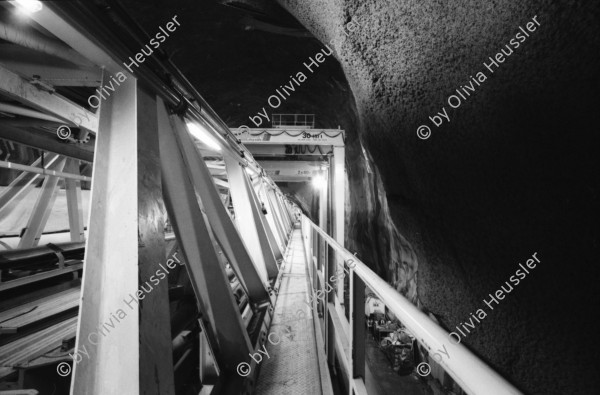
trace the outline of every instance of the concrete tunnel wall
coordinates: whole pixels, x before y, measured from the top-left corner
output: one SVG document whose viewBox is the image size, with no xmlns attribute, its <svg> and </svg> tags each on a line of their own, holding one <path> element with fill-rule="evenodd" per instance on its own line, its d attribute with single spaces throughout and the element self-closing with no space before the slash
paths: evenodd
<svg viewBox="0 0 600 395">
<path fill-rule="evenodd" d="M 240 23 L 244 13 L 214 4 L 177 1 L 164 5 L 128 1 L 148 30 L 172 14 L 183 13 L 181 31 L 164 45 L 178 65 L 231 128 L 248 122 L 263 106 L 276 113 L 316 112 L 318 127 L 341 127 L 347 131 L 348 201 L 347 246 L 383 277 L 451 331 L 481 307 L 488 315 L 461 341 L 527 394 L 589 394 L 599 392 L 597 331 L 592 320 L 598 305 L 598 232 L 592 213 L 598 198 L 598 184 L 593 169 L 598 120 L 599 4 L 581 1 L 495 1 L 487 2 L 306 0 L 301 2 L 278 0 L 315 38 L 269 34 Z M 295 73 L 328 42 L 338 62 L 329 57 L 276 112 L 267 107 L 267 98 Z M 492 311 L 484 304 L 534 252 L 541 261 Z M 492 73 L 482 64 L 498 53 L 535 15 L 540 26 Z M 457 108 L 451 108 L 446 99 L 483 70 L 486 77 Z M 445 107 L 450 120 L 436 127 L 429 118 Z M 429 125 L 432 135 L 425 141 L 417 137 L 418 126 Z"/>
</svg>

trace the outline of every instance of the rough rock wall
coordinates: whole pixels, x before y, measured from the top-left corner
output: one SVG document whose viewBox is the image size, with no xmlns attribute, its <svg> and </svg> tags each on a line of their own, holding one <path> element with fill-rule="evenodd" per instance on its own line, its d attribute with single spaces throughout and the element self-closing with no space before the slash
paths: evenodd
<svg viewBox="0 0 600 395">
<path fill-rule="evenodd" d="M 383 183 L 378 170 L 371 157 L 361 144 L 360 140 L 357 138 L 353 140 L 348 139 L 346 147 L 346 154 L 351 160 L 347 161 L 348 186 L 347 197 L 349 201 L 346 210 L 348 217 L 346 222 L 347 232 L 346 248 L 353 252 L 358 252 L 357 256 L 383 278 L 414 303 L 417 304 L 417 280 L 418 264 L 416 255 L 409 243 L 401 236 L 392 220 Z"/>
<path fill-rule="evenodd" d="M 598 126 L 599 11 L 597 2 L 571 1 L 463 1 L 451 4 L 441 1 L 278 0 L 324 43 L 332 43 L 355 96 L 360 122 L 360 136 L 374 160 L 384 184 L 391 218 L 400 233 L 415 249 L 419 272 L 418 291 L 420 302 L 450 330 L 465 321 L 495 293 L 535 251 L 542 262 L 501 303 L 462 341 L 528 394 L 588 394 L 600 392 L 597 362 L 598 342 L 590 319 L 599 305 L 597 260 L 598 230 L 591 216 L 598 199 L 597 176 L 593 173 L 595 136 Z M 535 15 L 540 26 L 491 72 L 482 65 L 499 52 Z M 351 175 L 352 188 L 371 188 L 367 173 Z M 460 104 L 446 99 L 468 83 L 475 88 L 466 90 Z M 420 125 L 428 125 L 432 133 L 428 140 L 420 140 L 415 133 Z M 429 117 L 442 111 L 450 120 L 434 118 L 438 128 Z M 485 72 L 486 81 L 471 82 L 480 70 Z M 365 190 L 362 201 L 375 198 Z M 360 26 L 348 33 L 350 21 Z"/>
</svg>

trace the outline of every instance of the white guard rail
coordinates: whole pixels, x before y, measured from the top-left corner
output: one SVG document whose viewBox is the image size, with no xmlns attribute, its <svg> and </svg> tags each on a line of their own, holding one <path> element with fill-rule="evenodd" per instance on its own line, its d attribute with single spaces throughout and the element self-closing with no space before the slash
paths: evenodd
<svg viewBox="0 0 600 395">
<path fill-rule="evenodd" d="M 356 257 L 342 246 L 324 231 L 303 215 L 302 220 L 302 228 L 304 232 L 312 227 L 331 248 L 346 262 L 353 260 L 356 266 L 350 267 L 350 282 L 354 278 L 353 274 L 357 275 L 381 300 L 402 323 L 416 338 L 419 343 L 427 349 L 430 354 L 438 352 L 442 357 L 438 362 L 463 390 L 469 394 L 476 395 L 506 395 L 523 394 L 519 390 L 493 370 L 463 345 L 449 342 L 448 332 L 439 326 Z M 362 383 L 356 383 L 356 379 L 352 376 L 351 385 L 357 394 L 361 392 L 357 386 L 364 388 Z M 352 344 L 352 323 L 350 323 L 350 347 Z M 353 366 L 352 361 L 347 361 L 349 367 Z M 306 244 L 308 238 L 302 235 Z M 312 258 L 308 262 L 312 266 Z"/>
</svg>

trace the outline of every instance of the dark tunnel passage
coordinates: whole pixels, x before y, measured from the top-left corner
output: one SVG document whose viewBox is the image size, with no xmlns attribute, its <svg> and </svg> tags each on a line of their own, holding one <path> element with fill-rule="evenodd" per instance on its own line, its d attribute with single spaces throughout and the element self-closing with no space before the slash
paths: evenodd
<svg viewBox="0 0 600 395">
<path fill-rule="evenodd" d="M 462 341 L 527 394 L 592 394 L 600 388 L 596 357 L 598 349 L 592 317 L 598 305 L 598 232 L 593 213 L 597 207 L 598 185 L 595 169 L 598 121 L 599 6 L 581 1 L 424 2 L 408 1 L 279 1 L 280 3 L 299 23 L 265 1 L 221 1 L 225 4 L 170 1 L 167 12 L 163 3 L 127 2 L 144 27 L 159 24 L 163 15 L 183 9 L 190 19 L 169 45 L 174 60 L 231 127 L 249 124 L 258 111 L 315 113 L 318 126 L 346 129 L 349 202 L 347 246 L 411 300 L 451 331 L 482 307 L 489 315 Z M 542 263 L 491 311 L 484 304 L 534 252 Z M 274 111 L 266 99 L 300 70 L 306 72 L 307 80 Z M 327 44 L 334 52 L 309 75 L 304 65 Z M 517 49 L 509 41 L 536 16 L 538 23 Z M 431 127 L 431 137 L 423 141 L 415 135 L 420 124 Z M 513 50 L 496 67 L 489 58 Z M 430 119 L 445 110 L 449 119 L 438 117 L 439 128 Z M 479 71 L 485 74 L 484 82 L 472 82 Z M 307 202 L 301 191 L 298 200 Z"/>
<path fill-rule="evenodd" d="M 177 14 L 181 26 L 161 47 L 229 128 L 272 128 L 274 114 L 314 114 L 316 128 L 345 130 L 346 201 L 344 246 L 402 295 L 519 390 L 530 395 L 588 395 L 600 393 L 599 344 L 594 315 L 600 305 L 599 232 L 594 213 L 598 211 L 598 139 L 600 120 L 600 3 L 580 0 L 477 1 L 407 0 L 265 0 L 163 1 L 121 0 L 122 5 L 144 31 L 151 32 Z M 319 199 L 310 183 L 281 183 L 277 186 L 308 217 L 318 224 Z M 456 393 L 428 388 L 429 394 Z M 305 151 L 288 156 L 290 161 L 302 157 Z M 189 279 L 181 288 L 190 293 Z M 196 313 L 194 301 L 185 307 Z M 90 167 L 80 173 L 91 177 Z M 111 1 L 101 2 L 109 10 Z"/>
</svg>

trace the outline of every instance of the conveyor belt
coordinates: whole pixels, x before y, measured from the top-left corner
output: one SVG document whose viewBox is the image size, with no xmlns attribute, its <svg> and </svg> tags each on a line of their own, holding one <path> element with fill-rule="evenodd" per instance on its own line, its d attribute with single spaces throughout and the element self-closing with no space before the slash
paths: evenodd
<svg viewBox="0 0 600 395">
<path fill-rule="evenodd" d="M 75 334 L 77 323 L 77 317 L 73 317 L 40 331 L 1 347 L 0 348 L 0 378 L 5 375 L 10 373 L 13 367 L 17 367 L 35 358 L 61 346 L 63 339 L 72 338 Z"/>
<path fill-rule="evenodd" d="M 33 301 L 0 313 L 0 334 L 5 333 L 15 333 L 19 328 L 63 312 L 76 307 L 79 305 L 80 292 L 80 288 L 77 287 Z"/>
<path fill-rule="evenodd" d="M 319 366 L 317 347 L 313 322 L 309 307 L 304 301 L 308 301 L 307 293 L 308 289 L 305 257 L 300 230 L 295 228 L 284 261 L 284 270 L 275 309 L 273 321 L 269 333 L 274 333 L 278 335 L 270 335 L 270 341 L 266 341 L 269 358 L 263 356 L 260 373 L 257 383 L 257 395 L 265 395 L 322 394 L 321 376 Z M 279 336 L 282 340 L 276 345 Z M 328 376 L 322 380 L 329 380 Z"/>
</svg>

